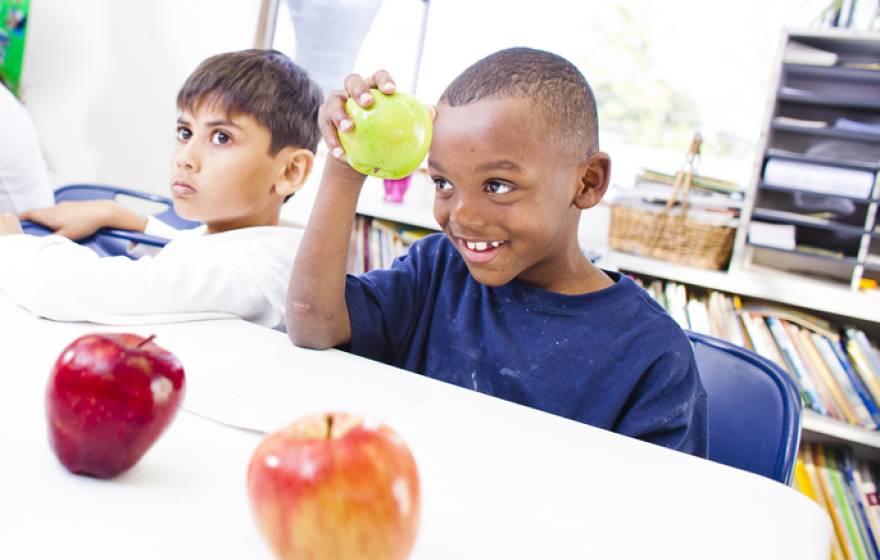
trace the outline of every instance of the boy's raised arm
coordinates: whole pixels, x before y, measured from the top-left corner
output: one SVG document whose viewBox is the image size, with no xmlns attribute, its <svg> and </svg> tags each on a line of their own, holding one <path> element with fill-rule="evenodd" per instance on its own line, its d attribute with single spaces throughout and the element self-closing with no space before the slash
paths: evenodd
<svg viewBox="0 0 880 560">
<path fill-rule="evenodd" d="M 319 114 L 320 127 L 331 154 L 327 159 L 314 206 L 302 241 L 297 253 L 288 290 L 286 317 L 288 335 L 295 345 L 313 348 L 328 348 L 347 343 L 351 336 L 351 326 L 345 298 L 345 278 L 349 243 L 359 196 L 365 177 L 346 164 L 336 130 L 350 131 L 355 126 L 344 110 L 344 102 L 351 96 L 362 106 L 368 106 L 374 101 L 368 90 L 374 86 L 386 93 L 393 93 L 395 86 L 387 72 L 381 71 L 366 80 L 355 74 L 349 75 L 345 83 L 345 91 L 332 91 Z"/>
</svg>

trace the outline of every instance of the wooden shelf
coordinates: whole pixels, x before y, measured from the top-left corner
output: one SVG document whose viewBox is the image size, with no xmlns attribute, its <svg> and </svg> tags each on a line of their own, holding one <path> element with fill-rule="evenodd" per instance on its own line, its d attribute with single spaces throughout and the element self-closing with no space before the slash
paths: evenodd
<svg viewBox="0 0 880 560">
<path fill-rule="evenodd" d="M 755 265 L 727 272 L 700 269 L 657 260 L 630 255 L 610 250 L 602 262 L 603 267 L 667 279 L 683 283 L 783 304 L 827 314 L 869 322 L 880 323 L 880 299 L 825 282 L 802 277 L 781 271 Z"/>
<path fill-rule="evenodd" d="M 880 83 L 880 71 L 860 68 L 856 68 L 841 66 L 823 66 L 807 65 L 786 63 L 782 66 L 786 73 L 792 76 L 826 79 L 833 81 L 844 80 L 848 81 L 874 83 Z"/>
<path fill-rule="evenodd" d="M 880 169 L 880 164 L 876 163 L 868 163 L 851 160 L 844 160 L 836 158 L 814 156 L 773 148 L 766 150 L 766 157 L 797 162 L 865 171 L 875 173 Z M 877 108 L 880 109 L 880 103 Z"/>
<path fill-rule="evenodd" d="M 793 187 L 786 187 L 774 185 L 770 185 L 762 181 L 759 184 L 759 188 L 762 190 L 774 191 L 790 193 L 801 193 L 814 196 L 815 197 L 830 197 L 848 199 L 857 203 L 868 204 L 876 200 L 872 198 L 858 197 L 845 195 L 831 194 Z"/>
<path fill-rule="evenodd" d="M 880 110 L 880 102 L 848 97 L 813 94 L 801 94 L 785 93 L 779 92 L 776 98 L 782 102 L 823 107 L 829 107 L 847 109 Z"/>
<path fill-rule="evenodd" d="M 880 143 L 880 134 L 871 134 L 840 129 L 831 126 L 823 128 L 818 128 L 807 126 L 801 126 L 775 122 L 770 126 L 774 131 L 809 136 L 830 138 L 875 143 Z"/>
<path fill-rule="evenodd" d="M 867 460 L 880 461 L 880 432 L 863 428 L 823 416 L 811 410 L 805 410 L 803 414 L 802 431 L 802 440 L 807 441 L 845 445 L 851 448 L 857 456 Z"/>
</svg>

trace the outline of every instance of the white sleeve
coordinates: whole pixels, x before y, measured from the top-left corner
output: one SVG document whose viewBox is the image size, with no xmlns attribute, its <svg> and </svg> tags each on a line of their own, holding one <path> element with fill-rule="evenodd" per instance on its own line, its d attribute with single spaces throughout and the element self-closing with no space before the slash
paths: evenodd
<svg viewBox="0 0 880 560">
<path fill-rule="evenodd" d="M 20 104 L 8 90 L 0 86 L 0 123 L 3 123 L 3 132 L 0 136 L 0 210 L 17 214 L 29 209 L 51 206 L 54 202 L 52 186 L 49 179 L 47 167 L 40 149 L 36 130 L 24 106 Z"/>
<path fill-rule="evenodd" d="M 222 244 L 198 243 L 175 247 L 173 241 L 156 256 L 132 260 L 125 257 L 100 257 L 89 249 L 58 236 L 11 235 L 0 238 L 0 287 L 16 302 L 39 316 L 62 321 L 86 321 L 109 324 L 142 324 L 229 317 L 238 317 L 275 327 L 284 319 L 274 316 L 262 290 L 238 268 L 235 257 L 224 252 Z"/>
</svg>

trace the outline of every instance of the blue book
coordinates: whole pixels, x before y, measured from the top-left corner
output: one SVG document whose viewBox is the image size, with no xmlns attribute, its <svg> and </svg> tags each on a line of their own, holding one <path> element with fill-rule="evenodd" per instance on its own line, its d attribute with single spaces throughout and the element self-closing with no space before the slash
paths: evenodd
<svg viewBox="0 0 880 560">
<path fill-rule="evenodd" d="M 854 517 L 863 540 L 873 553 L 872 558 L 880 558 L 880 548 L 878 548 L 877 538 L 870 529 L 871 526 L 867 516 L 865 506 L 862 501 L 862 492 L 856 483 L 853 474 L 853 467 L 852 458 L 846 453 L 838 453 L 836 457 L 839 470 L 843 474 L 846 484 L 848 492 L 848 499 L 855 513 Z"/>
<path fill-rule="evenodd" d="M 829 346 L 836 356 L 840 365 L 861 399 L 864 403 L 868 411 L 875 423 L 880 424 L 880 408 L 871 395 L 861 378 L 854 369 L 847 356 L 841 342 L 837 344 L 829 343 Z"/>
<path fill-rule="evenodd" d="M 808 407 L 824 415 L 829 415 L 828 410 L 820 399 L 811 379 L 796 349 L 790 339 L 784 327 L 776 317 L 766 316 L 764 319 L 770 330 L 772 336 L 780 350 L 784 360 L 795 377 L 795 380 L 799 386 L 802 397 Z"/>
</svg>

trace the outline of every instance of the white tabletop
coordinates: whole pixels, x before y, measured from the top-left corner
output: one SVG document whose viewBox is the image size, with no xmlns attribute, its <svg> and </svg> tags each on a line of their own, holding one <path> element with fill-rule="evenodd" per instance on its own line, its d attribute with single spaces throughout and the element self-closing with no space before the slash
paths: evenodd
<svg viewBox="0 0 880 560">
<path fill-rule="evenodd" d="M 268 558 L 268 553 L 251 518 L 244 483 L 247 463 L 261 436 L 215 422 L 268 431 L 314 411 L 345 410 L 370 413 L 389 424 L 410 444 L 421 474 L 423 497 L 422 523 L 413 558 L 767 558 L 828 559 L 831 528 L 826 513 L 804 496 L 771 480 L 617 435 L 335 351 L 317 352 L 293 348 L 284 334 L 236 320 L 214 321 L 119 329 L 94 325 L 56 323 L 34 318 L 0 293 L 0 436 L 4 445 L 0 467 L 0 558 Z M 178 355 L 186 370 L 188 387 L 184 408 L 158 442 L 132 470 L 113 481 L 101 481 L 69 475 L 56 461 L 46 441 L 43 393 L 51 366 L 63 347 L 80 334 L 111 329 L 158 335 L 157 342 Z"/>
</svg>

